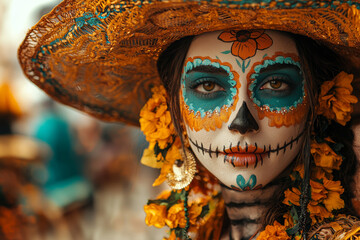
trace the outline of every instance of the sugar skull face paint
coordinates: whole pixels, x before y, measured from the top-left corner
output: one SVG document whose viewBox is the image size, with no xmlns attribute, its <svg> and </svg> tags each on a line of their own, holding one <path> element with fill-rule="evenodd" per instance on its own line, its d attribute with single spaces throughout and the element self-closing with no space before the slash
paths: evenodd
<svg viewBox="0 0 360 240">
<path fill-rule="evenodd" d="M 248 74 L 248 94 L 252 100 L 256 105 L 260 119 L 263 119 L 265 116 L 269 118 L 269 125 L 278 127 L 285 126 L 290 126 L 301 122 L 308 110 L 307 109 L 308 99 L 306 98 L 305 83 L 298 56 L 293 54 L 287 54 L 280 52 L 276 52 L 274 56 L 270 57 L 266 57 L 260 62 L 255 63 Z"/>
<path fill-rule="evenodd" d="M 238 100 L 238 90 L 240 86 L 238 74 L 233 70 L 230 64 L 221 62 L 220 60 L 207 57 L 193 57 L 186 60 L 184 69 L 181 80 L 182 88 L 182 93 L 181 104 L 187 125 L 193 130 L 198 131 L 202 128 L 206 130 L 214 130 L 221 127 L 222 123 L 228 121 L 231 113 L 234 110 Z"/>
<path fill-rule="evenodd" d="M 306 94 L 306 87 L 295 43 L 289 36 L 283 33 L 274 31 L 259 31 L 261 36 L 266 36 L 268 42 L 267 46 L 257 46 L 255 53 L 249 54 L 243 60 L 240 56 L 232 54 L 233 43 L 219 38 L 223 32 L 214 32 L 197 36 L 193 41 L 188 51 L 181 79 L 180 102 L 182 114 L 191 148 L 200 162 L 224 184 L 230 188 L 242 191 L 258 189 L 266 185 L 277 177 L 294 159 L 301 148 L 308 109 Z M 236 36 L 236 30 L 232 34 Z"/>
</svg>

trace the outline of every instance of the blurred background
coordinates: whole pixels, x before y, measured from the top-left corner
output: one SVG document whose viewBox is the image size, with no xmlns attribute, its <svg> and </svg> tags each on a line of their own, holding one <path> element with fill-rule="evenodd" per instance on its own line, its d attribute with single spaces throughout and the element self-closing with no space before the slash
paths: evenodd
<svg viewBox="0 0 360 240">
<path fill-rule="evenodd" d="M 149 198 L 155 198 L 158 193 L 162 191 L 162 187 L 153 188 L 152 183 L 159 173 L 155 170 L 141 165 L 140 160 L 143 150 L 147 145 L 144 137 L 138 128 L 118 124 L 102 122 L 53 101 L 25 78 L 17 61 L 17 49 L 27 32 L 42 16 L 50 11 L 61 0 L 0 0 L 0 240 L 25 239 L 59 239 L 63 240 L 72 239 L 110 240 L 115 239 L 163 239 L 164 230 L 146 226 L 143 208 Z"/>
</svg>

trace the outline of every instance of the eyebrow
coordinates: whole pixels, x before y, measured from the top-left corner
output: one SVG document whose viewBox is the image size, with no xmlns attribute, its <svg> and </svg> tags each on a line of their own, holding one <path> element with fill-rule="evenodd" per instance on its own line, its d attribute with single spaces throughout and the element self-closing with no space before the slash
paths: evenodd
<svg viewBox="0 0 360 240">
<path fill-rule="evenodd" d="M 228 75 L 227 71 L 226 70 L 222 68 L 218 68 L 210 65 L 200 65 L 187 72 L 187 73 L 196 72 L 210 73 L 215 74 Z"/>
<path fill-rule="evenodd" d="M 301 69 L 297 66 L 293 64 L 289 64 L 275 63 L 277 64 L 267 66 L 266 68 L 262 68 L 260 71 L 260 73 L 264 73 L 268 72 L 275 71 L 285 68 L 291 68 L 297 70 L 301 72 Z"/>
</svg>

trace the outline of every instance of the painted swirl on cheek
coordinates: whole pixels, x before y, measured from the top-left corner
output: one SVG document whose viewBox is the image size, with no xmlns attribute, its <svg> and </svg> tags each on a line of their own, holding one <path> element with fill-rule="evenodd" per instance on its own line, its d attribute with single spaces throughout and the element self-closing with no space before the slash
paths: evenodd
<svg viewBox="0 0 360 240">
<path fill-rule="evenodd" d="M 217 59 L 213 59 L 209 57 L 194 57 L 192 58 L 188 58 L 185 62 L 181 79 L 180 104 L 182 114 L 186 123 L 192 130 L 199 131 L 204 128 L 207 131 L 216 129 L 221 127 L 224 122 L 227 122 L 231 114 L 235 109 L 236 104 L 238 100 L 238 90 L 240 87 L 239 76 L 236 72 L 232 70 L 232 66 L 228 63 L 224 62 L 224 63 Z"/>
<path fill-rule="evenodd" d="M 259 118 L 262 119 L 266 116 L 269 120 L 269 126 L 273 127 L 274 126 L 279 127 L 284 126 L 288 127 L 302 122 L 309 109 L 304 77 L 301 70 L 301 66 L 299 62 L 299 57 L 294 54 L 288 54 L 277 52 L 273 57 L 266 57 L 261 61 L 254 64 L 247 76 L 248 82 L 248 94 L 254 103 L 258 111 Z"/>
</svg>

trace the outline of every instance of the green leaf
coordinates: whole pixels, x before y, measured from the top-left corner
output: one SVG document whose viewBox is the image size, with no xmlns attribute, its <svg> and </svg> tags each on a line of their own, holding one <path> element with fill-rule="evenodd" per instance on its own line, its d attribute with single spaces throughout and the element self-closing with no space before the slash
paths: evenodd
<svg viewBox="0 0 360 240">
<path fill-rule="evenodd" d="M 202 211 L 200 215 L 200 218 L 202 218 L 206 216 L 208 214 L 209 210 L 209 205 L 205 205 L 204 207 L 203 205 Z"/>
<path fill-rule="evenodd" d="M 228 54 L 232 52 L 229 50 L 227 51 L 220 52 L 223 54 Z"/>
</svg>

